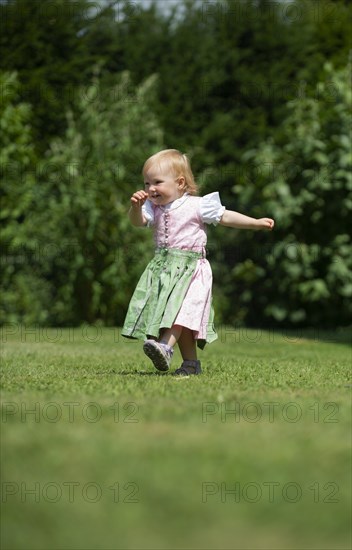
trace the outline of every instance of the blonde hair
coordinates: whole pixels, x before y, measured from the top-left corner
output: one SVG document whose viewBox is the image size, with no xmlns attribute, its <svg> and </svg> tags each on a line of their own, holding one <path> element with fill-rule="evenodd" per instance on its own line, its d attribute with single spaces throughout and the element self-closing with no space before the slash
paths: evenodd
<svg viewBox="0 0 352 550">
<path fill-rule="evenodd" d="M 148 171 L 153 165 L 157 164 L 159 169 L 163 171 L 171 172 L 176 179 L 184 176 L 185 182 L 182 189 L 184 194 L 186 192 L 192 195 L 198 195 L 198 188 L 193 175 L 188 157 L 186 155 L 175 149 L 166 149 L 155 154 L 148 158 L 144 164 L 142 172 L 144 177 Z"/>
</svg>

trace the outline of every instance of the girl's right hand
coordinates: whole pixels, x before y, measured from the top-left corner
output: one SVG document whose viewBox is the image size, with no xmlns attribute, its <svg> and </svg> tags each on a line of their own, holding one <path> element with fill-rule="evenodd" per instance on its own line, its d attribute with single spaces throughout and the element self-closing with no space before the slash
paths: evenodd
<svg viewBox="0 0 352 550">
<path fill-rule="evenodd" d="M 131 206 L 136 209 L 140 209 L 144 203 L 145 203 L 148 198 L 148 194 L 143 190 L 142 190 L 135 192 L 132 196 L 130 200 L 131 202 Z"/>
</svg>

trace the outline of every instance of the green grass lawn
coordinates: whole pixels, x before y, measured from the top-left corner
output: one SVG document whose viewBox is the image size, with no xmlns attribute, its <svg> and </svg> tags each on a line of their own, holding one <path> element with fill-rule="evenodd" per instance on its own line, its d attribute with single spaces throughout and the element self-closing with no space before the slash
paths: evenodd
<svg viewBox="0 0 352 550">
<path fill-rule="evenodd" d="M 78 549 L 346 549 L 351 547 L 350 512 L 351 351 L 347 331 L 327 333 L 307 331 L 296 335 L 220 327 L 219 340 L 200 353 L 204 375 L 182 379 L 157 373 L 142 352 L 141 343 L 122 339 L 117 329 L 40 329 L 33 331 L 12 325 L 2 331 L 2 417 L 1 421 L 2 507 L 1 550 Z M 180 365 L 178 350 L 173 362 L 174 369 Z"/>
</svg>

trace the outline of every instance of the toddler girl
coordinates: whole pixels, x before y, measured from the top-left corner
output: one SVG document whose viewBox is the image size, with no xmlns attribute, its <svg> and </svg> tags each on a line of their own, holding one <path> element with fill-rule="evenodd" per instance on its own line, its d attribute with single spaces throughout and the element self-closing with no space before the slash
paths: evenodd
<svg viewBox="0 0 352 550">
<path fill-rule="evenodd" d="M 207 239 L 205 224 L 221 225 L 242 229 L 273 229 L 274 221 L 268 218 L 255 219 L 227 209 L 221 204 L 218 192 L 214 192 L 202 197 L 197 196 L 197 189 L 188 158 L 177 150 L 169 149 L 155 154 L 146 161 L 143 168 L 145 190 L 136 191 L 131 197 L 130 220 L 133 225 L 153 227 L 156 248 L 155 255 L 146 268 L 139 281 L 132 297 L 122 331 L 123 336 L 145 340 L 143 350 L 159 371 L 169 370 L 175 344 L 178 343 L 183 360 L 181 367 L 174 371 L 176 375 L 187 376 L 201 374 L 201 366 L 197 356 L 197 346 L 203 350 L 206 343 L 214 341 L 217 337 L 213 324 L 212 291 L 212 272 L 205 253 Z"/>
</svg>

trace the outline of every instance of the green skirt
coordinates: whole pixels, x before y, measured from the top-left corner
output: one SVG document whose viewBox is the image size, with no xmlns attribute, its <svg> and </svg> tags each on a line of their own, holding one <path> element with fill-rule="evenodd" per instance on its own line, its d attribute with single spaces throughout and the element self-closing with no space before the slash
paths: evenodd
<svg viewBox="0 0 352 550">
<path fill-rule="evenodd" d="M 176 249 L 157 249 L 154 258 L 150 261 L 138 282 L 130 302 L 122 332 L 124 337 L 144 340 L 149 337 L 159 338 L 160 330 L 164 328 L 171 328 L 181 307 L 195 271 L 198 260 L 202 258 L 201 253 Z M 206 339 L 197 339 L 197 344 L 202 350 L 207 342 L 211 342 L 217 338 L 213 323 L 214 312 L 211 306 L 209 319 L 206 325 Z"/>
</svg>

